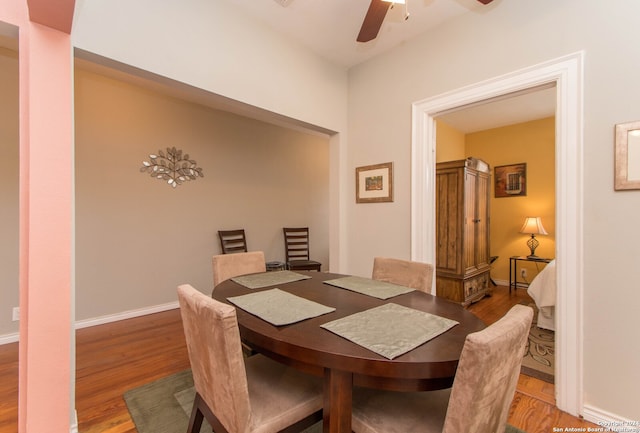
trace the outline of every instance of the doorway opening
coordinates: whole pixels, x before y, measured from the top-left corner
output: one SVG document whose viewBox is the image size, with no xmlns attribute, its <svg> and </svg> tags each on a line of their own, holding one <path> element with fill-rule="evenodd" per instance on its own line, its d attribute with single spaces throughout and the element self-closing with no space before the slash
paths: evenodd
<svg viewBox="0 0 640 433">
<path fill-rule="evenodd" d="M 583 52 L 573 54 L 414 103 L 412 109 L 412 192 L 411 255 L 413 260 L 435 263 L 435 119 L 439 114 L 462 107 L 541 86 L 553 85 L 557 88 L 555 141 L 556 210 L 556 248 L 558 293 L 556 303 L 557 348 L 556 353 L 556 403 L 558 408 L 575 416 L 582 415 L 583 362 L 582 351 L 582 283 L 583 279 L 582 252 L 583 237 L 582 172 L 583 151 L 582 126 L 582 94 Z"/>
</svg>

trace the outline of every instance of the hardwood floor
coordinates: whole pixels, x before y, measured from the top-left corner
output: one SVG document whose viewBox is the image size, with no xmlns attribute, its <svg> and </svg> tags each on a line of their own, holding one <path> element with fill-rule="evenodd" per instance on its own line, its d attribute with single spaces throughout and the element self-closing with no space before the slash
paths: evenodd
<svg viewBox="0 0 640 433">
<path fill-rule="evenodd" d="M 137 433 L 131 420 L 122 395 L 127 390 L 186 369 L 189 365 L 179 312 L 173 310 L 86 329 L 77 330 L 76 389 L 76 407 L 78 415 L 80 433 Z M 521 374 L 510 412 L 509 423 L 529 433 L 547 433 L 558 427 L 596 427 L 595 425 L 562 412 L 555 407 L 554 385 Z M 0 433 L 13 433 L 17 432 L 18 366 L 18 343 L 0 345 Z M 497 320 L 513 305 L 522 301 L 530 300 L 524 290 L 518 290 L 516 294 L 509 295 L 507 287 L 496 287 L 492 296 L 470 306 L 469 310 L 489 324 Z"/>
</svg>

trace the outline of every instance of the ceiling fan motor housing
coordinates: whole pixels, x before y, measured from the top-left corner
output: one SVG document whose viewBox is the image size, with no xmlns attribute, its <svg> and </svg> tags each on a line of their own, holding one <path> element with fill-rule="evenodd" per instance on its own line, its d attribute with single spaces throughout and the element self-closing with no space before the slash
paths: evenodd
<svg viewBox="0 0 640 433">
<path fill-rule="evenodd" d="M 359 42 L 368 42 L 376 38 L 384 20 L 387 11 L 392 7 L 394 3 L 400 3 L 405 4 L 405 20 L 409 19 L 409 14 L 406 8 L 406 0 L 372 0 L 366 14 L 359 33 L 356 40 Z M 486 6 L 494 0 L 476 0 Z M 280 2 L 286 2 L 289 0 L 274 0 Z"/>
</svg>

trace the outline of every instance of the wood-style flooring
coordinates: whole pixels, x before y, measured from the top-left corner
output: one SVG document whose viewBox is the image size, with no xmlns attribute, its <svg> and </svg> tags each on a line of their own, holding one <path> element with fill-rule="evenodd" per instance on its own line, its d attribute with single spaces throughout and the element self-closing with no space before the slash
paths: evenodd
<svg viewBox="0 0 640 433">
<path fill-rule="evenodd" d="M 137 433 L 122 396 L 127 390 L 186 369 L 189 365 L 179 311 L 174 310 L 83 329 L 77 330 L 76 391 L 76 406 L 80 433 Z M 554 385 L 521 374 L 510 412 L 509 423 L 529 433 L 547 433 L 558 427 L 597 427 L 592 424 L 562 412 L 555 407 Z M 17 433 L 18 367 L 18 343 L 0 345 L 0 433 Z M 518 290 L 516 294 L 509 295 L 507 287 L 495 287 L 492 296 L 470 306 L 470 310 L 488 324 L 495 322 L 513 305 L 528 298 L 525 290 Z"/>
</svg>

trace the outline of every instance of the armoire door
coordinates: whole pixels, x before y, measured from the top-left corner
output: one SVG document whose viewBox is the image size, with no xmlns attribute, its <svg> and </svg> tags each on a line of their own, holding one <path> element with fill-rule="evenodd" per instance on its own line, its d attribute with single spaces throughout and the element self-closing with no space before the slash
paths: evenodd
<svg viewBox="0 0 640 433">
<path fill-rule="evenodd" d="M 488 267 L 490 256 L 489 246 L 490 232 L 490 211 L 489 207 L 490 187 L 490 176 L 485 173 L 478 173 L 476 181 L 477 185 L 476 218 L 476 230 L 475 237 L 476 243 L 475 247 L 476 255 L 476 265 L 479 269 Z"/>
</svg>

